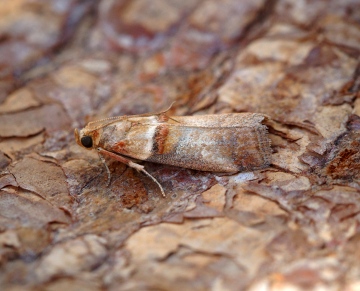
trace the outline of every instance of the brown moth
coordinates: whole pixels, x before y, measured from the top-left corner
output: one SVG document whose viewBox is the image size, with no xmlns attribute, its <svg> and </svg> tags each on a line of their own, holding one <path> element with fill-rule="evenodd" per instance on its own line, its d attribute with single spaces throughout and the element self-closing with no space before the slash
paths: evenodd
<svg viewBox="0 0 360 291">
<path fill-rule="evenodd" d="M 75 137 L 78 144 L 84 148 L 97 150 L 101 159 L 104 163 L 108 174 L 108 182 L 110 182 L 110 172 L 102 156 L 108 156 L 146 174 L 159 186 L 163 196 L 165 195 L 160 183 L 144 169 L 144 166 L 137 164 L 134 160 L 148 161 L 158 163 L 204 171 L 219 172 L 234 172 L 255 170 L 265 168 L 270 164 L 271 150 L 266 126 L 261 123 L 266 116 L 255 113 L 233 113 L 213 115 L 189 116 L 167 116 L 167 110 L 158 113 L 113 117 L 88 123 L 85 128 L 79 131 L 75 128 Z"/>
</svg>

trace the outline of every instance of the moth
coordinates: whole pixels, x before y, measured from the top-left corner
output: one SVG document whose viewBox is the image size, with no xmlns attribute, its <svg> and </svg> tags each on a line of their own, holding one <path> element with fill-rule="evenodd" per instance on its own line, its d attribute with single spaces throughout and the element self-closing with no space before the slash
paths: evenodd
<svg viewBox="0 0 360 291">
<path fill-rule="evenodd" d="M 256 113 L 233 113 L 213 115 L 189 116 L 168 116 L 166 110 L 158 113 L 113 117 L 90 122 L 81 131 L 75 130 L 75 139 L 78 144 L 87 149 L 95 149 L 98 153 L 106 168 L 108 176 L 108 182 L 110 182 L 110 172 L 105 162 L 104 156 L 112 158 L 149 176 L 159 187 L 163 196 L 166 196 L 159 182 L 138 163 L 138 161 L 146 161 L 170 165 L 203 171 L 234 173 L 242 171 L 251 171 L 268 167 L 271 161 L 271 147 L 266 125 L 262 124 L 266 116 Z"/>
</svg>

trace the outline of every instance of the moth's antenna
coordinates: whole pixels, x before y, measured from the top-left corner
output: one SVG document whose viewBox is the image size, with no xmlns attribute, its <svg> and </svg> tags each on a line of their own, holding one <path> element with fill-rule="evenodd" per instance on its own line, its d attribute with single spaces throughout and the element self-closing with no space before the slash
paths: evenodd
<svg viewBox="0 0 360 291">
<path fill-rule="evenodd" d="M 157 114 L 159 114 L 168 112 L 176 102 L 177 101 L 173 101 L 167 109 L 162 111 Z"/>
<path fill-rule="evenodd" d="M 128 118 L 130 116 L 124 115 L 123 116 L 119 116 L 106 118 L 89 122 L 86 126 L 86 128 L 89 132 L 92 131 L 97 130 L 104 127 L 109 125 L 120 120 Z M 145 117 L 155 115 L 163 114 L 170 110 L 173 105 L 176 101 L 173 101 L 169 107 L 165 110 L 162 111 L 158 113 L 148 113 L 136 115 L 133 117 Z M 95 126 L 95 125 L 99 123 L 101 123 L 99 125 Z"/>
<path fill-rule="evenodd" d="M 91 131 L 97 130 L 101 128 L 105 127 L 113 123 L 126 118 L 128 117 L 125 114 L 124 116 L 112 117 L 98 120 L 90 122 L 86 125 L 86 129 L 90 132 Z M 101 124 L 97 126 L 94 126 L 96 123 L 101 123 Z M 106 122 L 107 123 L 102 123 L 102 122 Z M 94 127 L 92 127 L 93 125 Z M 88 128 L 89 127 L 91 128 Z"/>
<path fill-rule="evenodd" d="M 168 116 L 169 119 L 175 121 L 173 122 L 182 123 L 172 117 L 170 116 Z"/>
<path fill-rule="evenodd" d="M 127 118 L 127 116 L 125 115 L 121 116 L 118 116 L 106 118 L 93 121 L 89 122 L 88 125 L 90 125 L 96 123 L 107 121 L 121 119 Z"/>
</svg>

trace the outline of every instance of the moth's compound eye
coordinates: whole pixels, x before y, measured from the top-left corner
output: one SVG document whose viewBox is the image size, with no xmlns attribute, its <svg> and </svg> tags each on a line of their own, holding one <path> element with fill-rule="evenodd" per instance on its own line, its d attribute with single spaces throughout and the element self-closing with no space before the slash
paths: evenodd
<svg viewBox="0 0 360 291">
<path fill-rule="evenodd" d="M 81 143 L 84 147 L 89 148 L 91 148 L 93 146 L 93 142 L 91 137 L 89 136 L 83 136 L 81 139 Z"/>
</svg>

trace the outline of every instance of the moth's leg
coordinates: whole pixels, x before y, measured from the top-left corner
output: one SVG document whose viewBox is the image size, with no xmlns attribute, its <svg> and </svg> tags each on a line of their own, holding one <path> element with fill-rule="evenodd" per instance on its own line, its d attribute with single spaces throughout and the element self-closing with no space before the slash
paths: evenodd
<svg viewBox="0 0 360 291">
<path fill-rule="evenodd" d="M 124 157 L 108 151 L 104 149 L 100 148 L 97 148 L 99 154 L 106 155 L 130 167 L 135 169 L 140 172 L 142 172 L 152 179 L 158 186 L 160 189 L 163 196 L 165 197 L 165 193 L 160 183 L 150 174 L 144 169 L 144 166 L 137 164 L 130 160 Z"/>
<path fill-rule="evenodd" d="M 104 165 L 106 169 L 108 178 L 107 181 L 107 186 L 109 186 L 111 181 L 111 174 L 109 169 L 104 158 L 98 150 L 98 155 L 100 159 Z"/>
</svg>

